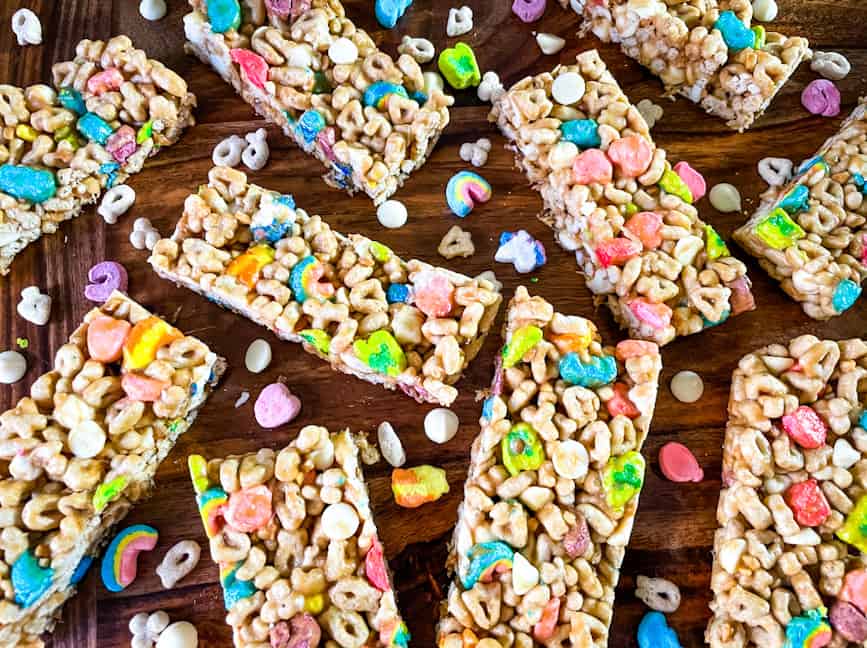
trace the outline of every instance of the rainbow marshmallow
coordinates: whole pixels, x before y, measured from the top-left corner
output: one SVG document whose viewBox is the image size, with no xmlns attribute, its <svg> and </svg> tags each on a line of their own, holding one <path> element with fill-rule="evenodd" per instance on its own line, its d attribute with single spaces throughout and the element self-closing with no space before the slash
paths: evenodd
<svg viewBox="0 0 867 648">
<path fill-rule="evenodd" d="M 297 301 L 302 303 L 308 299 L 313 298 L 323 301 L 331 297 L 334 293 L 334 288 L 332 284 L 320 281 L 324 275 L 325 269 L 322 263 L 315 256 L 307 256 L 294 266 L 290 275 L 289 285 Z"/>
<path fill-rule="evenodd" d="M 101 568 L 101 574 L 104 585 L 109 591 L 116 592 L 122 591 L 135 580 L 137 571 L 137 557 L 140 552 L 153 550 L 158 540 L 158 531 L 151 526 L 141 524 L 128 527 L 116 536 L 107 549 L 103 558 Z"/>
<path fill-rule="evenodd" d="M 448 183 L 446 189 L 446 199 L 449 207 L 453 213 L 462 218 L 466 217 L 477 204 L 484 203 L 490 200 L 492 193 L 491 185 L 482 177 L 474 172 L 462 171 L 453 176 Z"/>
</svg>

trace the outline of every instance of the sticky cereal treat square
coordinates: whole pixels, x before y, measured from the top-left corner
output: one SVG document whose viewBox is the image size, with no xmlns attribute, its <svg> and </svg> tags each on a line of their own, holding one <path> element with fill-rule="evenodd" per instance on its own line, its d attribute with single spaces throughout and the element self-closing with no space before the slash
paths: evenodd
<svg viewBox="0 0 867 648">
<path fill-rule="evenodd" d="M 867 343 L 859 339 L 835 341 L 804 334 L 785 344 L 771 344 L 743 357 L 733 374 L 723 452 L 722 486 L 717 513 L 719 528 L 714 538 L 712 619 L 704 637 L 712 648 L 749 647 L 862 646 L 867 638 L 867 573 L 863 557 L 867 549 L 867 416 L 863 380 L 867 374 Z"/>
<path fill-rule="evenodd" d="M 490 117 L 512 143 L 518 164 L 542 196 L 544 208 L 540 218 L 553 229 L 559 245 L 574 252 L 587 285 L 599 303 L 605 303 L 630 337 L 651 340 L 663 346 L 677 336 L 689 335 L 724 322 L 729 317 L 755 308 L 745 265 L 731 255 L 726 244 L 712 226 L 702 221 L 693 202 L 705 192 L 705 180 L 684 161 L 672 167 L 665 150 L 654 145 L 643 117 L 629 101 L 595 50 L 580 53 L 574 65 L 559 65 L 551 72 L 525 78 L 514 85 L 495 103 Z"/>
<path fill-rule="evenodd" d="M 750 220 L 734 232 L 734 237 L 772 277 L 780 281 L 783 290 L 802 305 L 804 311 L 813 319 L 826 320 L 848 310 L 861 294 L 861 283 L 867 275 L 867 179 L 867 98 L 864 98 L 835 135 L 828 139 L 815 155 L 802 163 L 794 178 L 770 200 L 765 200 Z"/>
<path fill-rule="evenodd" d="M 483 403 L 480 434 L 472 444 L 469 471 L 448 560 L 454 577 L 440 612 L 438 648 L 561 646 L 607 646 L 619 569 L 630 537 L 646 466 L 640 450 L 648 433 L 655 405 L 661 362 L 658 346 L 651 342 L 626 339 L 614 347 L 604 346 L 591 320 L 555 312 L 551 304 L 519 287 L 507 311 L 504 340 L 489 397 Z"/>
<path fill-rule="evenodd" d="M 645 66 L 663 82 L 667 94 L 679 94 L 699 105 L 709 113 L 725 120 L 730 128 L 742 131 L 748 128 L 766 109 L 803 60 L 811 55 L 807 39 L 766 31 L 761 24 L 753 24 L 753 8 L 750 0 L 703 0 L 699 2 L 675 0 L 559 0 L 564 7 L 568 5 L 585 20 L 582 31 L 591 31 L 605 43 L 618 43 L 624 53 Z"/>
<path fill-rule="evenodd" d="M 421 167 L 448 123 L 453 98 L 425 84 L 420 66 L 409 54 L 403 54 L 396 61 L 377 47 L 369 35 L 351 22 L 339 0 L 302 0 L 294 2 L 190 0 L 193 11 L 183 19 L 189 49 L 228 82 L 259 114 L 278 125 L 304 151 L 320 160 L 327 170 L 323 178 L 329 185 L 353 192 L 366 193 L 377 205 L 393 194 L 413 171 Z"/>
<path fill-rule="evenodd" d="M 0 550 L 0 646 L 43 646 L 38 636 L 52 628 L 62 605 L 73 593 L 113 527 L 134 505 L 150 493 L 155 472 L 178 438 L 189 427 L 225 368 L 224 361 L 196 338 L 187 336 L 117 291 L 101 307 L 88 313 L 81 325 L 55 355 L 53 369 L 39 377 L 15 407 L 0 414 Z"/>
<path fill-rule="evenodd" d="M 305 426 L 294 441 L 278 452 L 268 449 L 245 455 L 208 460 L 198 455 L 189 456 L 189 465 L 212 558 L 218 565 L 235 648 L 261 648 L 272 646 L 408 647 L 410 636 L 397 607 L 396 596 L 372 514 L 359 459 L 359 446 L 348 431 L 333 434 L 321 426 Z"/>
<path fill-rule="evenodd" d="M 78 44 L 74 60 L 55 64 L 52 69 L 54 88 L 41 84 L 23 88 L 0 84 L 0 111 L 4 122 L 0 131 L 0 275 L 6 274 L 15 255 L 43 234 L 55 232 L 61 222 L 78 216 L 83 206 L 96 202 L 103 191 L 126 180 L 129 175 L 139 172 L 148 157 L 177 140 L 185 128 L 195 123 L 191 112 L 196 100 L 181 77 L 134 46 L 127 36 L 116 36 L 107 42 L 84 40 Z"/>
<path fill-rule="evenodd" d="M 338 234 L 323 220 L 296 207 L 294 199 L 249 183 L 243 171 L 217 166 L 209 174 L 209 183 L 187 198 L 183 214 L 172 237 L 157 242 L 149 262 L 158 274 L 266 327 L 284 340 L 303 344 L 304 349 L 329 362 L 334 369 L 393 390 L 397 388 L 420 402 L 451 404 L 458 392 L 452 385 L 479 351 L 502 300 L 498 291 L 487 279 L 473 279 L 417 260 L 403 261 L 384 245 L 362 236 Z"/>
</svg>

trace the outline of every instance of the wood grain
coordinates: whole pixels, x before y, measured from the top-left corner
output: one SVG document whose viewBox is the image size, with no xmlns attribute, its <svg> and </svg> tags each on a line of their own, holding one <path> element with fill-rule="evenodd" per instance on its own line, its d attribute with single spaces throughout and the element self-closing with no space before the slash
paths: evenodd
<svg viewBox="0 0 867 648">
<path fill-rule="evenodd" d="M 9 27 L 0 28 L 0 79 L 17 85 L 49 80 L 51 62 L 71 56 L 78 39 L 129 34 L 137 44 L 181 73 L 199 98 L 198 123 L 176 146 L 161 152 L 131 183 L 139 196 L 131 213 L 115 226 L 108 226 L 92 211 L 21 253 L 8 276 L 0 280 L 0 349 L 13 348 L 17 337 L 29 339 L 27 380 L 0 389 L 0 409 L 27 393 L 26 385 L 51 366 L 53 354 L 91 305 L 83 297 L 87 269 L 104 258 L 122 261 L 130 271 L 130 295 L 200 337 L 229 360 L 231 369 L 197 421 L 159 471 L 155 498 L 135 509 L 127 521 L 151 523 L 161 531 L 157 551 L 140 556 L 138 580 L 122 594 L 107 593 L 94 569 L 69 605 L 49 644 L 54 648 L 128 647 L 127 620 L 137 612 L 164 609 L 175 619 L 188 619 L 198 625 L 202 647 L 231 647 L 214 564 L 207 557 L 174 591 L 162 591 L 154 570 L 165 550 L 180 539 L 193 538 L 206 546 L 185 469 L 185 456 L 194 451 L 214 456 L 285 445 L 303 424 L 313 423 L 372 432 L 381 420 L 389 420 L 403 437 L 410 464 L 431 463 L 446 467 L 453 490 L 437 503 L 409 512 L 393 504 L 385 463 L 366 469 L 378 524 L 396 573 L 401 603 L 417 646 L 432 646 L 435 608 L 446 581 L 443 565 L 480 410 L 474 392 L 488 386 L 498 340 L 493 336 L 459 385 L 461 394 L 454 408 L 462 422 L 457 438 L 440 447 L 425 439 L 421 425 L 428 407 L 415 406 L 404 397 L 332 372 L 314 357 L 202 299 L 157 279 L 127 238 L 135 217 L 146 216 L 166 234 L 181 214 L 183 199 L 207 176 L 212 148 L 221 138 L 262 126 L 250 109 L 206 67 L 183 53 L 182 17 L 187 7 L 181 0 L 169 0 L 169 15 L 158 23 L 147 23 L 137 13 L 138 0 L 1 0 L 0 23 L 7 26 L 13 12 L 24 4 L 42 17 L 46 40 L 41 47 L 18 48 Z M 824 325 L 809 320 L 752 261 L 748 260 L 759 308 L 706 333 L 680 340 L 664 348 L 664 380 L 648 445 L 649 474 L 618 594 L 611 646 L 636 646 L 633 633 L 644 610 L 632 593 L 636 573 L 665 576 L 681 585 L 685 601 L 671 620 L 686 648 L 700 646 L 708 614 L 710 551 L 719 486 L 722 433 L 731 371 L 741 356 L 759 346 L 808 332 L 836 338 L 864 335 L 865 302 Z M 271 163 L 250 178 L 258 184 L 295 195 L 298 205 L 327 218 L 339 230 L 373 235 L 400 253 L 473 274 L 492 267 L 496 240 L 501 230 L 525 228 L 546 243 L 550 260 L 529 286 L 563 311 L 595 318 L 607 340 L 621 339 L 607 311 L 595 311 L 571 256 L 554 245 L 549 231 L 535 218 L 541 201 L 517 171 L 473 92 L 459 92 L 451 124 L 428 163 L 397 196 L 409 206 L 410 222 L 401 230 L 382 230 L 368 199 L 347 197 L 319 181 L 320 168 L 270 127 Z M 633 102 L 648 97 L 664 105 L 665 114 L 652 133 L 673 159 L 686 159 L 712 182 L 730 181 L 740 188 L 749 212 L 764 187 L 754 168 L 768 154 L 803 159 L 837 128 L 841 119 L 810 117 L 800 106 L 799 93 L 815 75 L 804 65 L 755 129 L 736 135 L 683 100 L 672 103 L 659 98 L 660 85 L 636 64 L 593 38 L 577 39 L 578 18 L 551 1 L 543 20 L 528 27 L 512 14 L 508 0 L 461 0 L 474 8 L 476 28 L 463 39 L 474 47 L 483 70 L 495 69 L 507 84 L 573 59 L 583 49 L 597 47 Z M 840 84 L 847 112 L 867 86 L 867 7 L 861 0 L 780 0 L 780 31 L 805 35 L 817 49 L 834 48 L 848 56 L 854 72 Z M 451 174 L 464 166 L 457 154 L 461 142 L 488 135 L 495 144 L 483 173 L 494 187 L 493 199 L 460 224 L 471 232 L 478 252 L 471 258 L 448 263 L 435 254 L 439 239 L 456 221 L 446 207 L 442 190 Z M 403 34 L 429 37 L 439 49 L 446 45 L 445 26 L 450 2 L 417 0 L 395 31 L 383 31 L 374 20 L 371 0 L 349 0 L 346 12 L 392 54 Z M 243 389 L 252 392 L 283 376 L 303 401 L 302 414 L 291 426 L 265 432 L 254 423 L 250 403 L 237 410 L 232 406 Z M 655 461 L 659 446 L 675 438 L 695 450 L 707 477 L 701 484 L 679 485 L 664 480 Z M 14 315 L 19 291 L 32 283 L 48 290 L 55 302 L 51 323 L 37 328 Z M 697 370 L 706 380 L 706 393 L 698 405 L 678 405 L 666 387 L 672 375 L 683 368 Z M 271 341 L 275 359 L 267 372 L 253 376 L 243 369 L 244 349 L 259 336 Z M 717 213 L 703 200 L 701 214 L 726 237 L 747 215 Z M 542 56 L 531 32 L 553 32 L 567 39 L 568 46 L 555 56 Z M 508 266 L 496 265 L 508 297 L 523 280 Z"/>
</svg>

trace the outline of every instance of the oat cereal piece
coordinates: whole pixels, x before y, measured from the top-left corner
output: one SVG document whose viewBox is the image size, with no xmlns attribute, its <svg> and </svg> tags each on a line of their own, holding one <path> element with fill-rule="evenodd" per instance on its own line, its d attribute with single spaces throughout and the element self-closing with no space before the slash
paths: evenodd
<svg viewBox="0 0 867 648">
<path fill-rule="evenodd" d="M 304 349 L 329 362 L 334 369 L 392 389 L 398 389 L 419 401 L 449 405 L 458 394 L 453 385 L 479 350 L 498 310 L 501 296 L 489 281 L 471 278 L 415 260 L 403 261 L 384 245 L 359 235 L 339 235 L 323 219 L 296 208 L 293 198 L 248 183 L 243 171 L 216 166 L 209 174 L 209 182 L 186 199 L 184 212 L 172 238 L 160 240 L 153 249 L 149 262 L 160 276 L 182 285 L 267 328 L 284 340 L 303 344 Z"/>
<path fill-rule="evenodd" d="M 356 441 L 348 431 L 331 434 L 323 427 L 309 425 L 300 430 L 297 439 L 278 452 L 266 448 L 247 455 L 208 460 L 196 454 L 189 457 L 190 470 L 203 523 L 210 542 L 210 555 L 219 566 L 227 613 L 226 622 L 232 627 L 235 648 L 300 645 L 369 646 L 408 646 L 409 633 L 400 616 L 390 575 L 371 511 Z"/>
<path fill-rule="evenodd" d="M 646 464 L 639 451 L 647 435 L 656 400 L 661 359 L 656 343 L 626 339 L 614 347 L 604 347 L 593 323 L 585 318 L 555 313 L 552 305 L 540 297 L 531 297 L 521 285 L 507 311 L 502 352 L 497 359 L 491 391 L 482 408 L 481 431 L 472 444 L 469 470 L 448 561 L 454 577 L 441 610 L 437 645 L 441 648 L 461 648 L 466 645 L 513 647 L 548 646 L 606 646 L 619 571 L 631 533 Z"/>
<path fill-rule="evenodd" d="M 554 230 L 557 243 L 574 253 L 588 285 L 600 303 L 606 303 L 621 326 L 629 330 L 629 336 L 666 344 L 677 336 L 689 335 L 723 322 L 729 317 L 754 308 L 745 265 L 730 255 L 728 247 L 712 226 L 700 220 L 690 185 L 697 191 L 705 184 L 690 166 L 668 162 L 666 151 L 655 146 L 638 108 L 631 104 L 595 50 L 580 53 L 574 65 L 559 65 L 552 72 L 522 79 L 495 103 L 489 119 L 496 121 L 517 152 L 518 164 L 542 195 L 544 208 L 540 218 Z M 584 94 L 572 105 L 558 104 L 551 95 L 557 78 L 567 74 L 584 79 Z"/>
<path fill-rule="evenodd" d="M 181 77 L 133 46 L 128 36 L 116 36 L 107 42 L 84 40 L 78 44 L 74 60 L 55 64 L 52 69 L 54 89 L 42 83 L 24 88 L 0 84 L 0 109 L 5 127 L 0 131 L 0 275 L 6 274 L 15 255 L 42 235 L 56 232 L 61 222 L 77 217 L 83 206 L 97 202 L 101 194 L 141 170 L 145 160 L 160 148 L 175 143 L 185 128 L 195 123 L 191 112 L 197 100 Z"/>
<path fill-rule="evenodd" d="M 861 339 L 825 340 L 806 334 L 785 343 L 771 344 L 743 357 L 733 374 L 723 452 L 722 489 L 717 510 L 718 529 L 714 539 L 712 619 L 704 636 L 711 648 L 798 645 L 795 638 L 813 633 L 824 641 L 816 644 L 842 647 L 860 645 L 867 639 L 865 584 L 867 576 L 862 558 L 867 546 L 867 499 L 863 478 L 867 445 L 867 400 L 858 385 L 867 373 L 867 343 Z"/>
<path fill-rule="evenodd" d="M 113 294 L 100 308 L 92 310 L 55 356 L 53 369 L 39 377 L 15 407 L 0 414 L 0 459 L 6 467 L 0 486 L 5 498 L 2 509 L 11 517 L 0 538 L 0 593 L 0 646 L 42 646 L 39 635 L 52 628 L 63 603 L 71 596 L 112 529 L 136 503 L 149 494 L 155 472 L 180 435 L 187 429 L 225 368 L 224 362 L 200 341 L 181 332 L 120 293 Z"/>
<path fill-rule="evenodd" d="M 853 305 L 860 295 L 862 282 L 867 275 L 867 180 L 867 98 L 862 98 L 861 102 L 835 135 L 827 140 L 814 157 L 804 161 L 788 184 L 779 188 L 759 208 L 746 224 L 735 231 L 734 237 L 744 249 L 757 258 L 764 269 L 781 284 L 783 291 L 800 303 L 807 315 L 818 320 L 826 320 L 843 312 Z"/>
<path fill-rule="evenodd" d="M 464 258 L 471 256 L 475 253 L 475 248 L 470 233 L 461 229 L 459 225 L 454 225 L 446 233 L 438 246 L 437 250 L 440 255 L 447 259 L 451 259 L 459 257 Z"/>
<path fill-rule="evenodd" d="M 605 43 L 618 43 L 625 54 L 636 60 L 660 78 L 668 95 L 681 94 L 712 114 L 726 120 L 728 127 L 741 131 L 749 127 L 765 110 L 802 61 L 811 56 L 806 38 L 788 37 L 753 24 L 753 8 L 748 0 L 559 0 L 563 8 L 569 6 L 585 19 L 583 31 L 591 31 Z"/>
<path fill-rule="evenodd" d="M 238 17 L 210 14 L 207 0 L 190 0 L 193 11 L 183 18 L 189 50 L 216 70 L 259 114 L 278 125 L 301 149 L 320 160 L 327 170 L 323 178 L 328 184 L 352 193 L 364 192 L 378 205 L 397 190 L 411 173 L 422 166 L 447 123 L 453 98 L 438 91 L 426 93 L 422 70 L 411 54 L 403 54 L 396 60 L 377 48 L 371 37 L 348 20 L 340 0 L 308 0 L 304 2 L 264 2 L 257 0 L 247 4 Z M 345 55 L 353 47 L 358 51 L 355 61 Z M 336 62 L 329 57 L 329 51 L 339 52 Z M 339 40 L 343 44 L 332 51 L 331 46 Z"/>
</svg>

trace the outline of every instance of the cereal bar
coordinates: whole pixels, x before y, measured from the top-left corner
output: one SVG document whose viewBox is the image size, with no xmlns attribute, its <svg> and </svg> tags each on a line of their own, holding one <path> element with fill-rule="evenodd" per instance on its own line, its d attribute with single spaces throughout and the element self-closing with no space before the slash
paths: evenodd
<svg viewBox="0 0 867 648">
<path fill-rule="evenodd" d="M 628 329 L 631 337 L 651 340 L 663 346 L 677 336 L 693 334 L 755 307 L 744 264 L 731 256 L 726 244 L 712 226 L 702 222 L 693 203 L 693 191 L 705 181 L 684 161 L 672 168 L 664 150 L 654 145 L 643 117 L 629 101 L 595 50 L 580 53 L 575 65 L 560 65 L 552 71 L 519 81 L 495 103 L 490 117 L 513 143 L 519 166 L 542 195 L 544 208 L 541 219 L 553 229 L 560 246 L 573 251 L 588 286 L 600 303 L 606 303 L 621 326 Z M 557 84 L 563 84 L 569 105 L 557 102 Z"/>
<path fill-rule="evenodd" d="M 801 304 L 805 312 L 812 318 L 826 320 L 849 309 L 860 296 L 862 282 L 867 275 L 867 179 L 867 98 L 864 98 L 837 133 L 826 141 L 815 156 L 802 163 L 795 177 L 770 200 L 764 202 L 748 222 L 734 232 L 734 237 L 749 253 L 758 258 L 761 266 L 779 282 L 786 293 Z"/>
<path fill-rule="evenodd" d="M 564 7 L 568 5 L 586 20 L 584 29 L 591 31 L 604 42 L 619 43 L 625 54 L 638 61 L 661 79 L 668 94 L 680 94 L 698 104 L 709 113 L 724 119 L 729 127 L 741 131 L 750 127 L 763 112 L 804 59 L 811 56 L 807 40 L 766 31 L 762 25 L 752 25 L 753 9 L 750 0 L 559 0 Z"/>
<path fill-rule="evenodd" d="M 399 614 L 391 578 L 372 514 L 354 437 L 347 431 L 331 434 L 323 427 L 311 425 L 304 427 L 293 442 L 278 452 L 266 448 L 251 454 L 208 460 L 196 454 L 188 458 L 199 508 L 213 559 L 218 565 L 235 648 L 267 648 L 275 646 L 405 647 L 409 644 L 410 635 Z"/>
<path fill-rule="evenodd" d="M 172 238 L 157 242 L 149 262 L 160 276 L 199 293 L 265 327 L 283 339 L 302 344 L 306 350 L 328 361 L 334 369 L 392 389 L 399 389 L 420 402 L 451 404 L 458 392 L 452 385 L 479 351 L 502 298 L 493 284 L 485 279 L 474 279 L 415 260 L 403 261 L 384 245 L 361 236 L 338 234 L 322 219 L 296 207 L 293 198 L 248 183 L 244 172 L 225 167 L 214 167 L 209 174 L 209 183 L 187 198 L 183 215 Z"/>
<path fill-rule="evenodd" d="M 491 391 L 482 408 L 481 432 L 472 445 L 469 471 L 448 562 L 456 574 L 441 608 L 438 648 L 560 646 L 607 647 L 616 584 L 635 516 L 646 465 L 640 450 L 648 432 L 656 401 L 661 359 L 656 343 L 627 339 L 612 347 L 604 347 L 593 323 L 585 318 L 555 313 L 551 304 L 519 287 L 507 311 L 502 353 L 498 359 Z"/>
<path fill-rule="evenodd" d="M 422 166 L 449 121 L 448 107 L 454 100 L 435 88 L 427 87 L 418 63 L 406 53 L 396 61 L 378 48 L 369 35 L 349 21 L 339 0 L 300 0 L 295 2 L 245 1 L 242 8 L 237 0 L 190 0 L 193 11 L 184 18 L 186 36 L 190 50 L 216 70 L 259 114 L 278 125 L 303 150 L 319 159 L 327 170 L 324 180 L 330 185 L 352 192 L 365 192 L 377 205 L 394 193 L 412 172 Z"/>
<path fill-rule="evenodd" d="M 7 273 L 14 256 L 44 233 L 54 233 L 62 222 L 78 216 L 83 206 L 96 202 L 102 191 L 126 180 L 128 176 L 141 170 L 144 161 L 161 147 L 173 144 L 194 121 L 191 111 L 197 101 L 182 78 L 135 47 L 127 36 L 116 36 L 107 42 L 84 40 L 77 45 L 75 60 L 54 64 L 52 71 L 55 89 L 42 84 L 22 88 L 0 84 L 0 111 L 3 121 L 0 133 L 0 275 Z"/>
<path fill-rule="evenodd" d="M 867 636 L 867 575 L 863 559 L 867 546 L 867 417 L 863 380 L 867 375 L 867 342 L 857 339 L 834 341 L 803 335 L 785 344 L 772 344 L 743 357 L 733 375 L 723 453 L 722 489 L 716 515 L 720 526 L 714 539 L 712 619 L 704 637 L 712 648 L 777 648 L 801 646 L 863 646 Z"/>
<path fill-rule="evenodd" d="M 0 646 L 41 647 L 40 634 L 51 629 L 63 603 L 73 594 L 114 524 L 123 519 L 132 506 L 150 492 L 155 472 L 178 438 L 189 427 L 224 369 L 224 362 L 197 339 L 184 334 L 117 291 L 103 305 L 87 314 L 82 324 L 56 352 L 53 370 L 40 376 L 14 408 L 0 414 L 0 579 Z"/>
</svg>

